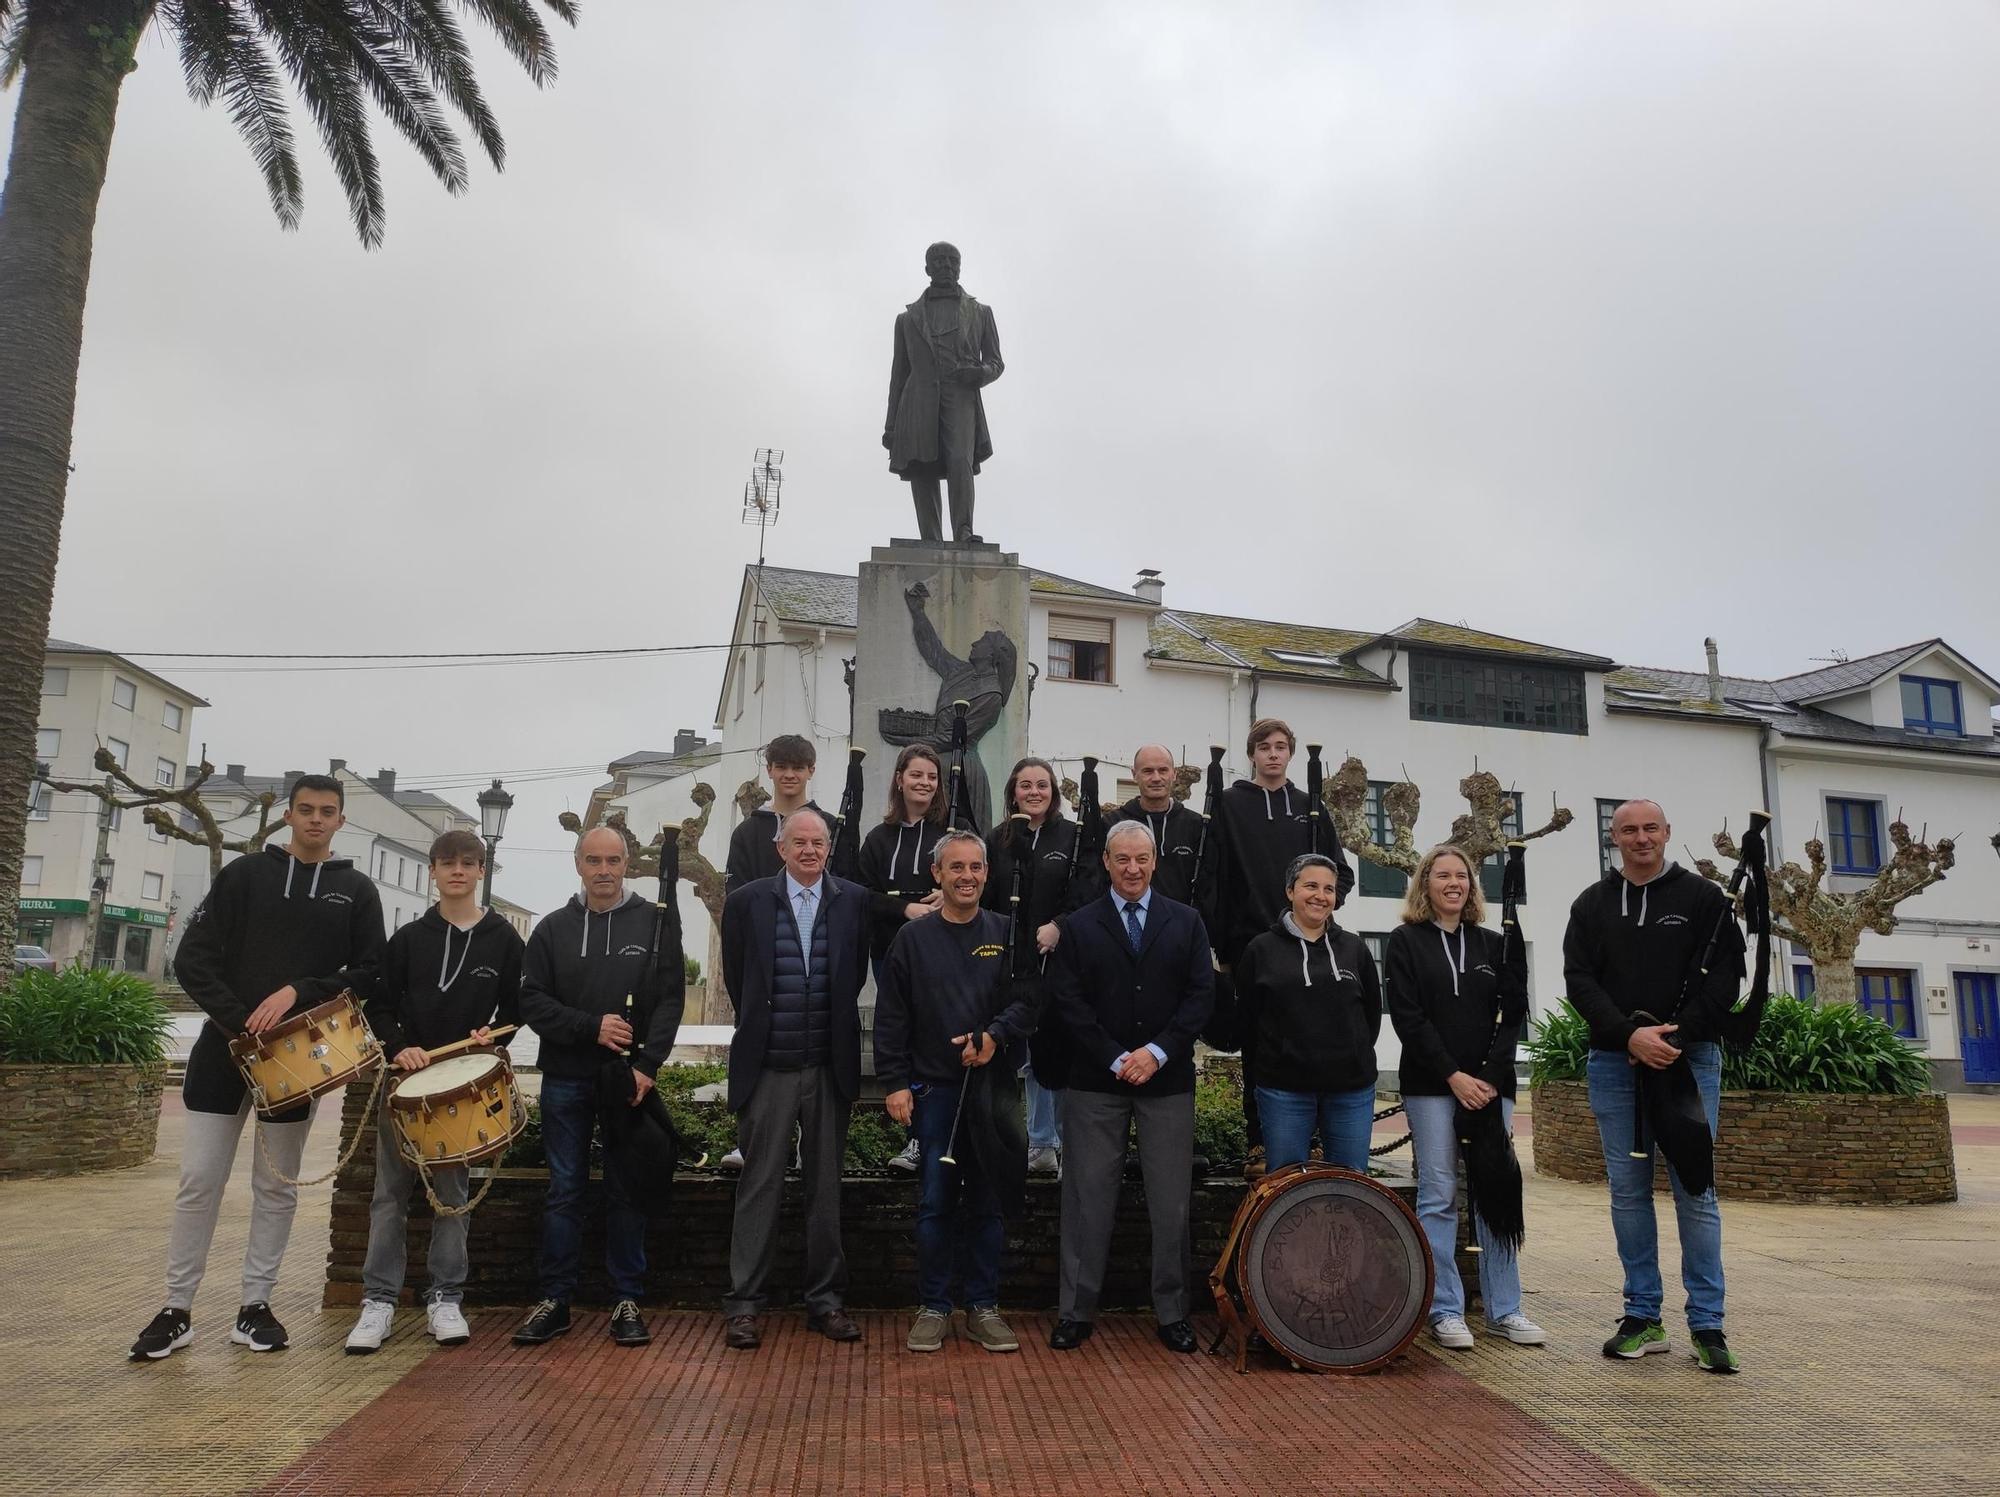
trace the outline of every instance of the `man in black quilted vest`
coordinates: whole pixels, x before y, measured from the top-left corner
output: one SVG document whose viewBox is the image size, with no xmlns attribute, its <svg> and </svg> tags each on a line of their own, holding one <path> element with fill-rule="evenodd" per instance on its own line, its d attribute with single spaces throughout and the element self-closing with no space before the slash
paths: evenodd
<svg viewBox="0 0 2000 1497">
<path fill-rule="evenodd" d="M 778 844 L 783 871 L 734 889 L 725 902 L 721 926 L 723 974 L 737 1014 L 729 1061 L 728 1105 L 736 1117 L 744 1165 L 736 1196 L 730 1256 L 731 1290 L 724 1307 L 728 1347 L 749 1351 L 761 1343 L 757 1324 L 775 1259 L 785 1168 L 791 1157 L 793 1128 L 799 1127 L 805 1211 L 805 1297 L 808 1328 L 837 1341 L 857 1341 L 862 1333 L 843 1308 L 846 1272 L 839 1217 L 840 1172 L 851 1108 L 860 1083 L 860 1026 L 857 999 L 868 970 L 870 892 L 825 871 L 831 843 L 825 819 L 809 808 L 787 817 Z"/>
</svg>

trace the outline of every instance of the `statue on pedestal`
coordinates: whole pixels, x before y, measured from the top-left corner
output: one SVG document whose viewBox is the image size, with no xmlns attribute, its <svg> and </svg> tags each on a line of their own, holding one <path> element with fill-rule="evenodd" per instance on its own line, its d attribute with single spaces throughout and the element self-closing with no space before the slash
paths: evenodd
<svg viewBox="0 0 2000 1497">
<path fill-rule="evenodd" d="M 997 723 L 1010 700 L 1018 671 L 1018 648 L 1002 630 L 989 629 L 971 644 L 966 660 L 957 657 L 946 647 L 925 610 L 930 590 L 920 581 L 905 591 L 914 641 L 923 661 L 939 678 L 935 708 L 929 712 L 885 708 L 880 715 L 879 730 L 885 742 L 897 746 L 923 741 L 942 751 L 950 740 L 954 703 L 962 700 L 970 704 L 967 716 L 966 799 L 980 832 L 991 830 L 994 816 L 990 784 L 976 753 L 979 740 Z"/>
<path fill-rule="evenodd" d="M 890 469 L 910 484 L 922 540 L 942 541 L 940 483 L 948 490 L 952 541 L 974 543 L 974 477 L 993 452 L 979 390 L 1001 377 L 1003 366 L 992 312 L 959 286 L 960 253 L 953 245 L 941 242 L 929 246 L 924 261 L 931 285 L 896 318 L 892 369 L 883 444 L 890 454 Z"/>
</svg>

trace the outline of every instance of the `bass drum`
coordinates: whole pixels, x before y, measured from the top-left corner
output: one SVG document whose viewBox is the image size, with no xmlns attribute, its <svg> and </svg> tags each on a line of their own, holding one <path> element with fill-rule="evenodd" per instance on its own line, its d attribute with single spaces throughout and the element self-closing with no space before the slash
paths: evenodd
<svg viewBox="0 0 2000 1497">
<path fill-rule="evenodd" d="M 1414 1211 L 1397 1195 L 1364 1175 L 1328 1165 L 1305 1163 L 1267 1174 L 1246 1193 L 1210 1282 L 1223 1324 L 1237 1339 L 1237 1370 L 1244 1371 L 1252 1331 L 1297 1367 L 1352 1374 L 1374 1371 L 1403 1353 L 1422 1327 L 1430 1304 L 1435 1268 Z"/>
</svg>

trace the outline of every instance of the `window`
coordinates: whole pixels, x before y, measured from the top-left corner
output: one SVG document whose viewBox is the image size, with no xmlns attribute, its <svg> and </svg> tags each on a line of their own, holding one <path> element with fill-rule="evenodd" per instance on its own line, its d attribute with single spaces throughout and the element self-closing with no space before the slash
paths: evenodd
<svg viewBox="0 0 2000 1497">
<path fill-rule="evenodd" d="M 1302 651 L 1267 647 L 1266 653 L 1282 664 L 1320 668 L 1340 668 L 1341 662 L 1335 657 L 1324 654 Z"/>
<path fill-rule="evenodd" d="M 108 808 L 109 812 L 108 824 L 111 831 L 115 833 L 122 830 L 122 819 L 124 807 L 115 805 Z"/>
<path fill-rule="evenodd" d="M 46 783 L 36 782 L 29 787 L 31 792 L 27 816 L 29 821 L 45 821 L 50 818 L 53 791 Z"/>
<path fill-rule="evenodd" d="M 1482 863 L 1480 871 L 1482 891 L 1487 902 L 1494 906 L 1489 917 L 1497 921 L 1504 874 L 1505 851 L 1491 854 Z M 1508 808 L 1502 819 L 1502 833 L 1508 839 L 1519 838 L 1523 833 L 1522 798 L 1519 791 L 1505 792 Z M 1526 900 L 1525 885 L 1521 899 Z"/>
<path fill-rule="evenodd" d="M 1875 801 L 1829 797 L 1826 801 L 1832 871 L 1842 874 L 1875 875 L 1881 867 L 1879 817 L 1879 806 Z"/>
<path fill-rule="evenodd" d="M 136 684 L 121 677 L 114 677 L 112 692 L 112 705 L 125 710 L 133 710 L 136 705 Z"/>
<path fill-rule="evenodd" d="M 1813 1001 L 1816 988 L 1816 981 L 1813 967 L 1807 962 L 1796 962 L 1793 967 L 1793 987 L 1792 996 L 1801 1001 L 1809 1003 Z"/>
<path fill-rule="evenodd" d="M 110 738 L 106 741 L 106 745 L 120 769 L 125 767 L 130 756 L 130 744 L 124 741 L 116 738 Z"/>
<path fill-rule="evenodd" d="M 1054 679 L 1109 683 L 1111 679 L 1112 621 L 1105 619 L 1051 615 L 1049 621 L 1048 676 Z"/>
<path fill-rule="evenodd" d="M 398 857 L 398 873 L 396 883 L 399 888 L 406 887 L 407 869 L 407 860 L 402 857 Z"/>
<path fill-rule="evenodd" d="M 61 730 L 52 728 L 40 728 L 37 732 L 35 753 L 39 761 L 52 765 L 59 756 L 61 741 Z"/>
<path fill-rule="evenodd" d="M 1461 659 L 1418 651 L 1410 655 L 1410 707 L 1412 720 L 1445 722 L 1578 734 L 1587 734 L 1586 702 L 1581 669 Z"/>
<path fill-rule="evenodd" d="M 184 720 L 184 710 L 180 704 L 169 701 L 163 704 L 163 724 L 169 732 L 178 733 L 182 731 Z"/>
<path fill-rule="evenodd" d="M 143 873 L 141 896 L 143 900 L 156 902 L 161 899 L 163 892 L 163 875 L 156 872 Z"/>
<path fill-rule="evenodd" d="M 65 667 L 45 667 L 42 689 L 42 696 L 66 696 L 70 671 Z"/>
<path fill-rule="evenodd" d="M 1389 933 L 1384 932 L 1362 933 L 1362 939 L 1366 948 L 1377 965 L 1378 972 L 1386 988 L 1386 947 Z"/>
<path fill-rule="evenodd" d="M 167 834 L 149 821 L 147 827 L 147 839 L 151 842 L 163 844 L 170 840 Z"/>
<path fill-rule="evenodd" d="M 37 887 L 41 884 L 44 858 L 40 855 L 30 855 L 23 858 L 21 881 L 22 887 L 27 888 Z"/>
<path fill-rule="evenodd" d="M 1611 835 L 1616 808 L 1626 802 L 1622 799 L 1597 798 L 1596 803 L 1600 874 L 1608 873 L 1623 866 Z"/>
<path fill-rule="evenodd" d="M 1402 899 L 1407 890 L 1409 878 L 1400 869 L 1379 865 L 1357 855 L 1359 867 L 1358 892 L 1364 896 Z M 1383 798 L 1391 782 L 1369 781 L 1363 811 L 1369 825 L 1372 843 L 1379 847 L 1391 846 L 1395 841 Z"/>
<path fill-rule="evenodd" d="M 156 760 L 155 778 L 158 785 L 170 788 L 174 786 L 176 779 L 176 767 L 174 761 L 167 758 L 161 757 Z"/>
<path fill-rule="evenodd" d="M 1936 736 L 1963 736 L 1963 718 L 1958 684 L 1952 681 L 1904 675 L 1899 679 L 1905 730 Z"/>
<path fill-rule="evenodd" d="M 1918 1036 L 1913 974 L 1909 969 L 1861 969 L 1856 970 L 1858 1007 L 1880 1019 L 1901 1037 L 1914 1039 Z"/>
<path fill-rule="evenodd" d="M 377 871 L 378 881 L 387 882 L 387 850 L 378 850 Z"/>
</svg>

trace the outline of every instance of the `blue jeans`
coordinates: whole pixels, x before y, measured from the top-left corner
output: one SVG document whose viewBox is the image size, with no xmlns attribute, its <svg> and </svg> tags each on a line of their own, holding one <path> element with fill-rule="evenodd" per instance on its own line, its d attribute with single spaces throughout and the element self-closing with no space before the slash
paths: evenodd
<svg viewBox="0 0 2000 1497">
<path fill-rule="evenodd" d="M 915 1097 L 912 1130 L 921 1148 L 916 1237 L 920 1304 L 948 1315 L 954 1306 L 951 1291 L 955 1272 L 961 1283 L 964 1306 L 975 1309 L 997 1307 L 1004 1221 L 998 1199 L 962 1127 L 953 1149 L 957 1165 L 942 1163 L 959 1095 L 958 1086 L 933 1084 Z"/>
<path fill-rule="evenodd" d="M 550 1179 L 541 1236 L 540 1268 L 543 1296 L 567 1303 L 574 1295 L 578 1281 L 584 1223 L 583 1203 L 589 1176 L 589 1151 L 598 1105 L 597 1080 L 544 1075 L 540 1095 L 542 1134 Z M 619 1172 L 608 1158 L 603 1180 L 607 1198 L 606 1269 L 615 1297 L 638 1299 L 644 1295 L 646 1267 L 644 1212 L 627 1195 Z"/>
<path fill-rule="evenodd" d="M 1363 1173 L 1367 1170 L 1375 1094 L 1372 1086 L 1346 1091 L 1313 1092 L 1293 1091 L 1257 1086 L 1254 1093 L 1262 1127 L 1268 1169 L 1305 1161 L 1314 1129 L 1318 1128 L 1327 1162 Z"/>
<path fill-rule="evenodd" d="M 1589 1098 L 1598 1126 L 1608 1174 L 1614 1234 L 1624 1273 L 1624 1315 L 1649 1320 L 1660 1319 L 1663 1299 L 1653 1187 L 1654 1165 L 1650 1150 L 1645 1160 L 1630 1159 L 1636 1094 L 1632 1065 L 1622 1053 L 1592 1050 L 1588 1064 Z M 1681 1245 L 1682 1280 L 1687 1294 L 1686 1313 L 1689 1330 L 1722 1329 L 1724 1316 L 1724 1283 L 1720 1213 L 1713 1188 L 1699 1196 L 1689 1195 L 1676 1172 L 1668 1166 Z M 1711 1041 L 1689 1044 L 1686 1050 L 1712 1134 L 1718 1120 L 1721 1061 L 1719 1047 Z"/>
<path fill-rule="evenodd" d="M 1455 1126 L 1456 1099 L 1449 1095 L 1405 1095 L 1404 1107 L 1410 1129 L 1417 1176 L 1417 1215 L 1431 1250 L 1435 1272 L 1429 1316 L 1434 1321 L 1444 1316 L 1463 1317 L 1466 1308 L 1463 1285 L 1455 1260 L 1458 1234 L 1457 1192 L 1459 1149 Z M 1517 1255 L 1494 1241 L 1475 1211 L 1474 1227 L 1480 1247 L 1479 1276 L 1485 1318 L 1492 1323 L 1521 1310 L 1521 1290 Z M 1511 1132 L 1513 1102 L 1501 1097 L 1502 1118 Z"/>
<path fill-rule="evenodd" d="M 1060 1148 L 1062 1144 L 1059 1102 L 1061 1093 L 1042 1086 L 1035 1078 L 1031 1066 L 1023 1066 L 1020 1074 L 1024 1079 L 1024 1094 L 1029 1148 Z"/>
</svg>

